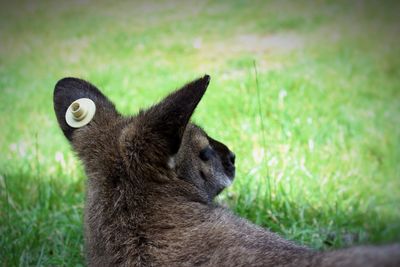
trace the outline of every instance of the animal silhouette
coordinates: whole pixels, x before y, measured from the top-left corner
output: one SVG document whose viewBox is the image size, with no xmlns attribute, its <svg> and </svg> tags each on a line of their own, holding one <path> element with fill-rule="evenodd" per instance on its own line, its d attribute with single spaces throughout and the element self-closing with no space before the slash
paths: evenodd
<svg viewBox="0 0 400 267">
<path fill-rule="evenodd" d="M 400 266 L 400 245 L 377 247 L 358 247 L 328 252 L 319 252 L 300 246 L 234 215 L 228 210 L 212 202 L 212 198 L 233 180 L 234 172 L 234 154 L 223 144 L 209 137 L 203 130 L 188 121 L 206 91 L 210 78 L 206 75 L 175 91 L 155 105 L 132 116 L 126 117 L 117 112 L 114 105 L 92 84 L 76 78 L 65 78 L 57 82 L 54 93 L 54 108 L 60 127 L 83 163 L 88 177 L 87 194 L 85 209 L 85 245 L 88 266 L 305 266 Z M 89 98 L 96 104 L 96 111 L 91 122 L 81 128 L 72 128 L 65 120 L 65 114 L 71 103 L 80 98 Z"/>
</svg>

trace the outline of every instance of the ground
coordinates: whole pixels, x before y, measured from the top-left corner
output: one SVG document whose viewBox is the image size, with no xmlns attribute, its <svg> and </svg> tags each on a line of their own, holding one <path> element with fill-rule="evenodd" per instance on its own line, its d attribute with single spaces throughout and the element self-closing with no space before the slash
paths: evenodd
<svg viewBox="0 0 400 267">
<path fill-rule="evenodd" d="M 81 163 L 76 158 L 57 125 L 52 104 L 52 94 L 56 81 L 65 76 L 81 77 L 93 82 L 109 96 L 123 114 L 132 114 L 153 103 L 182 84 L 206 73 L 211 75 L 211 83 L 205 97 L 195 113 L 194 120 L 212 136 L 226 143 L 237 155 L 237 176 L 232 187 L 225 191 L 218 201 L 234 210 L 237 214 L 295 241 L 319 249 L 328 249 L 356 244 L 378 244 L 400 241 L 400 90 L 399 3 L 383 1 L 216 1 L 100 2 L 80 1 L 32 3 L 15 1 L 0 8 L 0 257 L 2 266 L 53 265 L 76 266 L 84 264 L 82 222 L 85 185 L 85 177 Z"/>
</svg>

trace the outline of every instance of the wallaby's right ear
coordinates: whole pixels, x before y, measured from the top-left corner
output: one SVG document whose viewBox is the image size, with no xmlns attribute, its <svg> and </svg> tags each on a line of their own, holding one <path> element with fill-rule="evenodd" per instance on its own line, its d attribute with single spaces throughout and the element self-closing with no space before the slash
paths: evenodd
<svg viewBox="0 0 400 267">
<path fill-rule="evenodd" d="M 55 86 L 53 98 L 54 108 L 59 125 L 67 139 L 71 142 L 74 131 L 78 128 L 69 126 L 66 120 L 66 113 L 69 106 L 76 100 L 83 98 L 88 98 L 94 102 L 96 110 L 92 121 L 98 119 L 101 115 L 107 114 L 107 117 L 114 118 L 119 115 L 115 108 L 114 104 L 109 100 L 93 85 L 83 80 L 76 78 L 64 78 L 59 80 Z"/>
<path fill-rule="evenodd" d="M 179 150 L 185 129 L 194 111 L 204 94 L 208 86 L 210 78 L 207 74 L 205 76 L 187 84 L 180 89 L 172 93 L 154 106 L 140 113 L 137 118 L 138 120 L 136 125 L 140 129 L 132 131 L 127 131 L 123 141 L 128 145 L 143 136 L 147 137 L 152 136 L 153 140 L 147 143 L 157 144 L 158 146 L 155 150 L 163 155 L 163 160 L 172 155 L 176 154 Z"/>
</svg>

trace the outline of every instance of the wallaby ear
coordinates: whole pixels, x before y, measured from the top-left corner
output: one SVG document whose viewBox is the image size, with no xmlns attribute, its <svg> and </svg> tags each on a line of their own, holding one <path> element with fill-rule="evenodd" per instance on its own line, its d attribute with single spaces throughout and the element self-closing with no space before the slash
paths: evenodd
<svg viewBox="0 0 400 267">
<path fill-rule="evenodd" d="M 99 113 L 106 113 L 112 116 L 119 116 L 118 112 L 117 112 L 113 103 L 109 100 L 93 85 L 81 79 L 75 78 L 64 78 L 59 80 L 55 86 L 53 98 L 54 108 L 58 122 L 64 134 L 69 141 L 72 141 L 72 137 L 73 133 L 77 128 L 72 127 L 67 123 L 66 118 L 66 113 L 69 106 L 76 100 L 83 98 L 87 98 L 93 101 L 95 105 L 95 112 L 93 120 L 95 120 L 99 115 Z"/>
<path fill-rule="evenodd" d="M 187 84 L 180 89 L 172 93 L 159 103 L 145 111 L 140 113 L 139 116 L 140 123 L 152 132 L 156 134 L 162 139 L 169 156 L 178 152 L 185 129 L 194 111 L 204 94 L 208 86 L 210 79 L 210 75 L 206 75 Z"/>
</svg>

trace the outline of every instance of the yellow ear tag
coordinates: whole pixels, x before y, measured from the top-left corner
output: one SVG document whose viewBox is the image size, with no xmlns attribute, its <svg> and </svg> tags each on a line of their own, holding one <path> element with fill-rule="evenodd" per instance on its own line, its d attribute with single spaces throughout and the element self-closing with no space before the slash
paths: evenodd
<svg viewBox="0 0 400 267">
<path fill-rule="evenodd" d="M 65 118 L 68 125 L 74 128 L 78 128 L 82 127 L 86 125 L 92 120 L 94 116 L 96 111 L 96 107 L 94 102 L 91 99 L 87 98 L 80 98 L 72 103 L 68 108 L 65 115 Z"/>
</svg>

